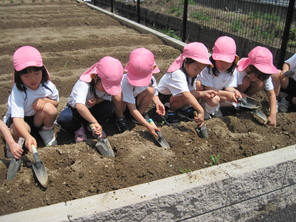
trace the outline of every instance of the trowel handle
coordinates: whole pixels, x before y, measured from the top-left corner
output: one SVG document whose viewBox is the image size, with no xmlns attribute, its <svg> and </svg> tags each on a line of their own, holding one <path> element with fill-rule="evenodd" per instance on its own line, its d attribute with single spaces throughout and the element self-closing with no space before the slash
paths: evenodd
<svg viewBox="0 0 296 222">
<path fill-rule="evenodd" d="M 37 149 L 35 145 L 33 145 L 31 146 L 33 154 L 33 155 L 35 162 L 40 162 L 40 159 L 38 154 Z"/>
<path fill-rule="evenodd" d="M 18 141 L 18 145 L 22 148 L 25 140 L 23 137 L 19 137 Z"/>
</svg>

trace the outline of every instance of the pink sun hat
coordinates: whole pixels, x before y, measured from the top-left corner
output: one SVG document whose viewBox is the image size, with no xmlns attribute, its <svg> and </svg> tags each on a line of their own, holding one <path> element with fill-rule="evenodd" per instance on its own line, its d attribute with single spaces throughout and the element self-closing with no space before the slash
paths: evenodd
<svg viewBox="0 0 296 222">
<path fill-rule="evenodd" d="M 121 93 L 121 82 L 123 74 L 123 67 L 120 61 L 119 60 L 109 56 L 104 56 L 100 61 L 96 63 L 82 74 L 80 77 L 80 80 L 88 83 L 92 81 L 92 75 L 94 74 L 99 76 L 102 82 L 102 84 L 107 93 L 111 95 L 117 95 Z"/>
<path fill-rule="evenodd" d="M 243 58 L 239 61 L 238 65 L 238 69 L 239 71 L 243 71 L 245 69 L 250 65 L 254 65 L 257 69 L 264 73 L 271 74 L 275 74 L 279 72 L 277 68 L 273 65 L 273 56 L 269 49 L 265 48 L 266 47 L 257 46 L 250 51 L 248 55 L 248 58 Z"/>
<path fill-rule="evenodd" d="M 186 45 L 183 50 L 183 53 L 177 57 L 173 63 L 170 66 L 167 71 L 168 72 L 173 72 L 181 68 L 183 64 L 183 62 L 186 58 L 190 58 L 196 61 L 197 62 L 208 65 L 213 66 L 209 59 L 209 54 L 208 50 L 204 44 L 199 42 L 193 42 Z"/>
<path fill-rule="evenodd" d="M 215 60 L 218 60 L 223 61 L 228 63 L 232 63 L 234 60 L 238 61 L 238 57 L 236 54 L 236 45 L 235 41 L 231 37 L 225 36 L 221 36 L 215 41 L 212 54 L 212 58 Z"/>
<path fill-rule="evenodd" d="M 130 53 L 130 55 L 129 60 L 125 68 L 127 72 L 127 78 L 128 80 L 131 85 L 141 87 L 148 86 L 151 81 L 152 75 L 153 73 L 157 73 L 160 72 L 160 71 L 155 62 L 153 53 L 149 50 L 145 48 L 138 48 L 134 50 Z"/>
<path fill-rule="evenodd" d="M 15 51 L 13 55 L 13 64 L 14 68 L 16 71 L 20 71 L 26 68 L 31 67 L 45 67 L 48 76 L 50 79 L 50 75 L 43 63 L 42 57 L 39 51 L 35 48 L 31 46 L 22 46 Z"/>
</svg>

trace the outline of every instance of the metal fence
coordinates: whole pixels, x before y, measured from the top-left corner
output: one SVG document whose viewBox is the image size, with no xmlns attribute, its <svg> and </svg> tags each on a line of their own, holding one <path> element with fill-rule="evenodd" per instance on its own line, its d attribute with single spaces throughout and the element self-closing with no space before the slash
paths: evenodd
<svg viewBox="0 0 296 222">
<path fill-rule="evenodd" d="M 178 38 L 185 42 L 200 41 L 205 43 L 210 47 L 217 38 L 221 35 L 230 35 L 238 42 L 239 56 L 246 56 L 252 47 L 256 45 L 262 45 L 267 47 L 274 53 L 278 67 L 280 68 L 284 60 L 289 57 L 295 52 L 296 46 L 296 25 L 295 0 L 116 0 L 94 0 L 93 3 L 98 6 L 102 7 L 135 21 L 160 30 L 173 37 Z"/>
</svg>

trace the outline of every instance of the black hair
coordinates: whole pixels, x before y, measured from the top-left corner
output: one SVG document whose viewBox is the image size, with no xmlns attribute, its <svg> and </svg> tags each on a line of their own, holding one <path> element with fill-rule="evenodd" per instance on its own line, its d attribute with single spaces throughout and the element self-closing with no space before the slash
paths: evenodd
<svg viewBox="0 0 296 222">
<path fill-rule="evenodd" d="M 192 77 L 192 79 L 188 74 L 186 71 L 185 66 L 186 65 L 193 64 L 191 63 L 198 62 L 190 58 L 185 58 L 184 60 L 181 68 L 184 73 L 185 73 L 187 82 L 189 85 L 193 86 L 194 82 L 194 80 L 196 79 L 196 75 L 195 77 Z M 190 81 L 190 78 L 191 78 L 191 83 Z"/>
<path fill-rule="evenodd" d="M 247 74 L 254 73 L 256 77 L 257 78 L 262 81 L 264 81 L 268 79 L 271 75 L 272 74 L 267 74 L 262 72 L 259 70 L 253 65 L 249 65 L 249 69 L 250 69 L 247 73 Z"/>
<path fill-rule="evenodd" d="M 215 66 L 211 69 L 213 70 L 213 74 L 214 76 L 218 76 L 220 72 L 218 70 L 216 67 L 216 62 L 212 57 L 211 55 L 210 59 L 211 63 Z M 236 66 L 236 59 L 235 59 L 229 69 L 228 69 L 225 71 L 231 75 L 233 75 L 234 70 Z M 208 66 L 208 71 L 210 74 L 210 66 Z"/>
<path fill-rule="evenodd" d="M 92 81 L 90 83 L 90 92 L 94 94 L 95 98 L 98 99 L 98 98 L 95 91 L 96 91 L 96 84 L 101 81 L 101 78 L 97 75 L 96 74 L 96 78 L 92 78 Z"/>
<path fill-rule="evenodd" d="M 21 75 L 23 75 L 27 74 L 31 72 L 35 72 L 41 70 L 42 70 L 42 76 L 41 85 L 49 80 L 49 77 L 47 71 L 44 66 L 41 67 L 28 67 L 22 70 L 18 71 L 15 70 L 14 75 L 14 81 L 16 85 L 19 90 L 24 91 L 26 90 L 26 88 L 21 80 Z"/>
</svg>

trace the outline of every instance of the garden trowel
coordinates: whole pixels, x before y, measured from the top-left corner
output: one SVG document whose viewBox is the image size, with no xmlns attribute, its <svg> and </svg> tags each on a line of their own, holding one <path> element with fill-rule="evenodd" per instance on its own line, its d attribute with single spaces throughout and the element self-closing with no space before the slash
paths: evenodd
<svg viewBox="0 0 296 222">
<path fill-rule="evenodd" d="M 160 131 L 156 131 L 157 137 L 157 139 L 155 136 L 155 138 L 160 145 L 161 147 L 166 148 L 170 148 L 170 146 L 165 138 Z M 154 122 L 150 117 L 147 121 L 149 121 L 147 122 L 153 125 L 156 126 Z"/>
<path fill-rule="evenodd" d="M 101 154 L 102 155 L 108 157 L 115 157 L 113 150 L 109 141 L 106 137 L 104 132 L 102 130 L 102 135 L 105 135 L 101 137 L 94 132 L 95 127 L 94 124 L 90 124 L 90 127 L 92 131 L 93 135 L 98 141 L 95 146 L 95 147 Z"/>
<path fill-rule="evenodd" d="M 14 179 L 14 178 L 19 170 L 21 166 L 22 162 L 22 160 L 20 159 L 16 159 L 14 156 L 10 161 L 9 167 L 7 173 L 7 180 L 11 180 Z M 19 146 L 22 147 L 24 142 L 24 138 L 20 137 L 18 141 Z"/>
<path fill-rule="evenodd" d="M 43 163 L 40 159 L 35 145 L 32 145 L 32 149 L 34 161 L 32 165 L 33 169 L 34 172 L 36 177 L 42 187 L 43 186 L 45 188 L 47 187 L 48 181 L 48 175 L 45 167 Z"/>
<path fill-rule="evenodd" d="M 206 125 L 202 125 L 204 126 L 198 126 L 194 128 L 195 130 L 195 131 L 200 138 L 208 138 L 208 134 L 207 130 Z M 195 111 L 194 110 L 194 114 L 197 118 L 198 113 Z"/>
</svg>

